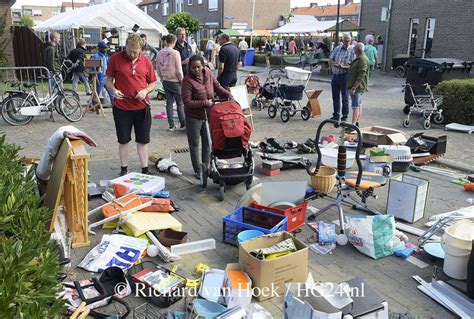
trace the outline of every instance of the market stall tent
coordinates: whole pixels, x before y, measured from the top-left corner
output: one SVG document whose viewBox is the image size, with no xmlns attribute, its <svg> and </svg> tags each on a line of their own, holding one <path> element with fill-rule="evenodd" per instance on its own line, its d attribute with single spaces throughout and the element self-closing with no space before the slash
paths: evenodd
<svg viewBox="0 0 474 319">
<path fill-rule="evenodd" d="M 127 1 L 113 0 L 113 1 L 70 11 L 58 14 L 34 27 L 33 29 L 38 32 L 51 31 L 59 31 L 73 29 L 77 29 L 85 27 L 98 27 L 110 29 L 115 28 L 127 31 L 131 31 L 134 25 L 138 24 L 141 30 L 154 31 L 166 36 L 168 32 L 164 26 L 142 11 L 136 6 Z"/>
<path fill-rule="evenodd" d="M 290 22 L 272 31 L 273 34 L 317 34 L 329 32 L 335 32 L 337 22 L 336 20 L 318 21 L 315 17 L 311 16 L 293 16 L 297 19 L 292 19 Z M 340 20 L 339 25 L 340 32 L 355 31 L 361 30 L 361 28 L 347 20 Z"/>
</svg>

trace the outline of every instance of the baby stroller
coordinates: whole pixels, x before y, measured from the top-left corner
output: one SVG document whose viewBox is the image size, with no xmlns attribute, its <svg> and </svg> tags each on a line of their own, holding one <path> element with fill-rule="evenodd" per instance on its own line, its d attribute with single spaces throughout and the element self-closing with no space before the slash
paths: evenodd
<svg viewBox="0 0 474 319">
<path fill-rule="evenodd" d="M 268 103 L 273 101 L 274 97 L 273 93 L 274 89 L 277 85 L 277 80 L 271 74 L 265 81 L 264 85 L 261 87 L 259 79 L 257 76 L 253 75 L 248 76 L 245 81 L 245 84 L 247 88 L 247 92 L 250 94 L 255 94 L 255 97 L 251 101 L 251 106 L 259 111 L 263 109 Z"/>
<path fill-rule="evenodd" d="M 274 100 L 268 109 L 268 114 L 270 118 L 274 118 L 279 111 L 282 122 L 286 123 L 299 111 L 303 120 L 308 120 L 311 114 L 309 109 L 305 106 L 302 108 L 300 102 L 303 98 L 303 93 L 311 75 L 311 72 L 295 67 L 285 67 L 285 72 L 286 76 L 289 81 L 289 84 L 281 84 L 279 79 L 276 86 L 273 89 Z M 294 103 L 296 102 L 299 107 Z"/>
<path fill-rule="evenodd" d="M 210 163 L 208 168 L 206 164 L 202 163 L 200 169 L 200 180 L 203 188 L 207 187 L 207 178 L 212 179 L 214 183 L 218 184 L 220 189 L 219 198 L 222 202 L 224 198 L 225 187 L 229 185 L 234 185 L 245 182 L 246 188 L 250 188 L 253 180 L 254 162 L 252 153 L 249 146 L 249 141 L 251 133 L 251 127 L 247 122 L 239 104 L 233 101 L 225 101 L 216 104 L 211 108 L 208 120 L 206 115 L 206 128 L 208 141 L 211 149 Z M 243 156 L 243 162 L 235 163 L 228 163 L 224 160 L 230 159 L 239 158 Z"/>
</svg>

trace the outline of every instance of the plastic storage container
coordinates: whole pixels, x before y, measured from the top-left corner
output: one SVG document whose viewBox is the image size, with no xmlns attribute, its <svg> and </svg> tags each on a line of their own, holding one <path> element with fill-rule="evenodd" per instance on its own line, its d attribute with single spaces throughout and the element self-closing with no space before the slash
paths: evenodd
<svg viewBox="0 0 474 319">
<path fill-rule="evenodd" d="M 446 275 L 459 280 L 465 280 L 467 277 L 467 267 L 472 247 L 472 241 L 474 238 L 474 223 L 468 220 L 462 220 L 446 229 L 441 241 L 441 245 L 445 253 L 443 270 Z"/>
<path fill-rule="evenodd" d="M 244 57 L 244 61 L 243 62 L 244 66 L 250 66 L 254 64 L 255 49 L 253 48 L 248 48 L 248 49 Z"/>
<path fill-rule="evenodd" d="M 266 234 L 274 233 L 287 230 L 288 220 L 287 216 L 243 206 L 234 211 L 223 218 L 223 242 L 225 242 L 233 245 L 237 245 L 237 239 L 238 235 L 241 231 L 251 229 L 260 231 Z"/>
<path fill-rule="evenodd" d="M 392 172 L 407 172 L 413 161 L 413 156 L 412 158 L 410 147 L 402 145 L 380 145 L 377 147 L 385 149 L 386 153 L 394 158 L 394 162 L 392 164 Z"/>
<path fill-rule="evenodd" d="M 254 208 L 265 211 L 272 212 L 282 215 L 286 216 L 288 218 L 288 222 L 287 231 L 292 232 L 304 226 L 305 222 L 306 213 L 307 207 L 307 202 L 286 209 L 282 209 L 271 207 L 261 205 L 254 203 L 252 205 Z"/>
<path fill-rule="evenodd" d="M 322 165 L 330 167 L 337 168 L 337 163 L 338 149 L 334 148 L 322 148 L 320 149 L 322 156 Z M 354 165 L 355 159 L 355 152 L 351 151 L 347 151 L 346 164 L 346 168 L 350 168 Z"/>
</svg>

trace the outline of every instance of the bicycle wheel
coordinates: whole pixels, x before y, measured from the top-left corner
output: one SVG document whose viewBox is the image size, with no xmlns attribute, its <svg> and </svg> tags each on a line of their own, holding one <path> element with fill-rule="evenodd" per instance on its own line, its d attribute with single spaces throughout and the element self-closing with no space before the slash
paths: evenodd
<svg viewBox="0 0 474 319">
<path fill-rule="evenodd" d="M 78 122 L 76 121 L 82 120 L 81 119 L 83 115 L 83 109 L 79 101 L 75 98 L 71 96 L 61 96 L 59 102 L 60 108 L 62 113 L 61 113 L 68 121 L 73 122 Z"/>
<path fill-rule="evenodd" d="M 30 107 L 35 105 L 29 100 L 25 100 L 26 95 L 22 94 L 23 95 L 16 95 L 10 96 L 4 99 L 1 105 L 1 110 L 3 119 L 9 124 L 15 126 L 25 125 L 33 120 L 34 116 L 28 116 L 20 114 L 20 107 Z"/>
<path fill-rule="evenodd" d="M 78 93 L 70 89 L 63 89 L 63 92 L 64 96 L 71 96 L 80 101 L 80 99 Z M 60 106 L 59 99 L 54 102 L 55 111 L 56 109 L 57 113 L 64 116 L 64 115 L 61 110 Z"/>
</svg>

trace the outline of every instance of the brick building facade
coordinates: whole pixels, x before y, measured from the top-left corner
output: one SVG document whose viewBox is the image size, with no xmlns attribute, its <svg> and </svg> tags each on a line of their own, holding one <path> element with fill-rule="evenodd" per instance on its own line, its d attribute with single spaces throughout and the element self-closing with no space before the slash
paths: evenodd
<svg viewBox="0 0 474 319">
<path fill-rule="evenodd" d="M 202 29 L 198 37 L 206 38 L 212 35 L 218 30 L 222 28 L 238 28 L 242 29 L 251 28 L 252 22 L 252 13 L 253 1 L 255 1 L 254 30 L 265 29 L 273 29 L 277 28 L 282 15 L 287 15 L 290 11 L 290 0 L 185 0 L 144 0 L 137 5 L 149 15 L 157 21 L 166 26 L 167 17 L 172 14 L 178 12 L 189 12 L 200 21 Z M 269 10 L 271 7 L 271 15 Z"/>
<path fill-rule="evenodd" d="M 0 49 L 4 52 L 7 62 L 7 66 L 15 66 L 13 47 L 12 42 L 12 20 L 10 8 L 14 3 L 16 1 L 8 0 L 0 0 L 0 25 L 4 25 L 3 24 L 5 20 L 5 26 L 3 31 L 3 35 L 0 38 Z"/>
<path fill-rule="evenodd" d="M 392 58 L 399 54 L 403 54 L 420 57 L 444 58 L 455 58 L 470 61 L 474 61 L 474 42 L 470 40 L 472 36 L 474 4 L 473 0 L 453 0 L 449 1 L 441 0 L 361 0 L 360 24 L 365 30 L 361 32 L 363 37 L 370 32 L 381 35 L 386 49 L 386 68 L 390 70 Z M 385 14 L 388 10 L 391 1 L 392 5 L 390 16 Z M 386 40 L 388 30 L 388 42 Z"/>
</svg>

